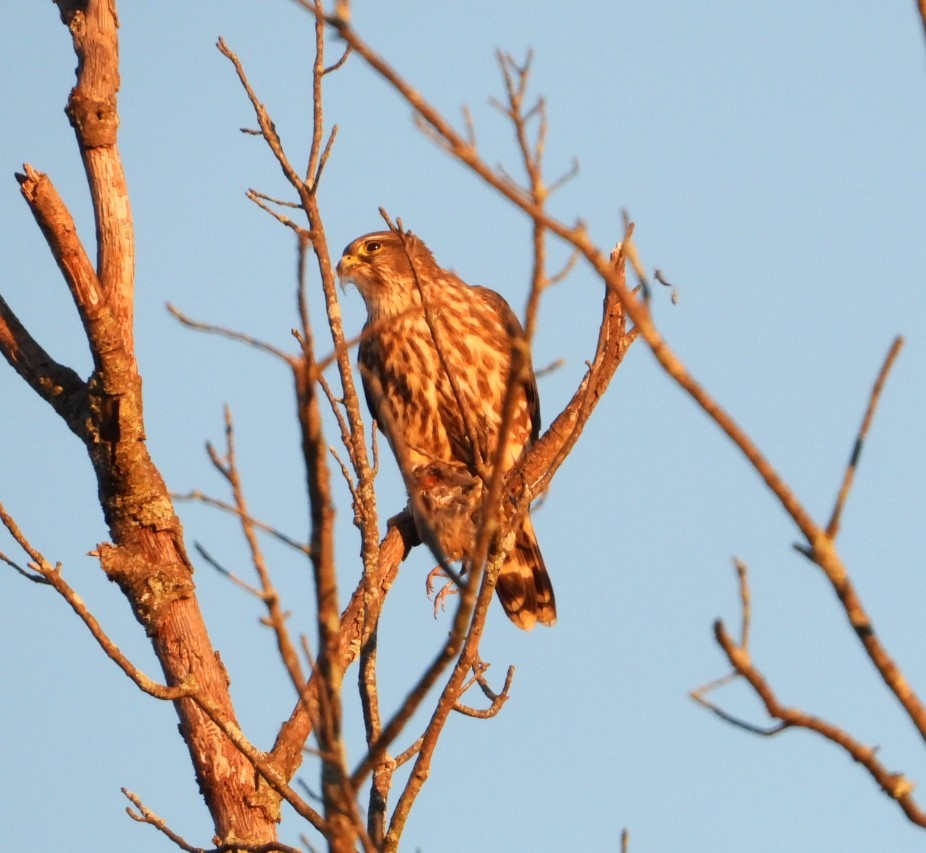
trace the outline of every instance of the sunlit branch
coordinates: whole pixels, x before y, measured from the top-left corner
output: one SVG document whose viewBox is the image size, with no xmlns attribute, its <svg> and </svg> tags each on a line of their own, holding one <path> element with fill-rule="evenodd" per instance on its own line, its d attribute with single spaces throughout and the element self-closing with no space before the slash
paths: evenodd
<svg viewBox="0 0 926 853">
<path fill-rule="evenodd" d="M 764 677 L 752 663 L 746 650 L 736 644 L 727 633 L 721 621 L 717 620 L 714 627 L 716 638 L 737 673 L 747 681 L 763 703 L 770 717 L 780 721 L 780 725 L 767 730 L 739 721 L 725 714 L 725 718 L 741 727 L 758 734 L 769 735 L 777 734 L 785 728 L 801 728 L 815 732 L 840 747 L 855 761 L 864 767 L 885 793 L 896 802 L 910 821 L 926 828 L 926 812 L 921 810 L 912 797 L 913 783 L 902 774 L 890 772 L 878 758 L 876 748 L 865 746 L 840 727 L 798 709 L 781 705 L 772 689 Z"/>
<path fill-rule="evenodd" d="M 151 679 L 133 664 L 129 660 L 103 630 L 99 623 L 84 603 L 82 599 L 64 579 L 61 572 L 61 563 L 52 566 L 38 550 L 32 546 L 1 502 L 0 505 L 0 521 L 17 543 L 30 558 L 29 566 L 35 574 L 27 573 L 3 554 L 3 560 L 32 581 L 45 583 L 53 587 L 82 621 L 108 657 L 145 693 L 161 700 L 175 700 L 189 696 L 196 691 L 197 685 L 193 682 L 171 687 L 160 684 Z"/>
<path fill-rule="evenodd" d="M 827 535 L 834 540 L 837 535 L 843 509 L 852 485 L 863 447 L 872 423 L 881 394 L 889 373 L 904 343 L 903 337 L 897 336 L 893 342 L 886 356 L 870 394 L 868 405 L 857 435 L 831 517 L 826 529 Z"/>
</svg>

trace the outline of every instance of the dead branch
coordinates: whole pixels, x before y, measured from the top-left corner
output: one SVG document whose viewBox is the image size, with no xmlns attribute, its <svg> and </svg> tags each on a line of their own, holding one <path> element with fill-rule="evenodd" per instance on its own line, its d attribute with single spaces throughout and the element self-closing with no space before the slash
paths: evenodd
<svg viewBox="0 0 926 853">
<path fill-rule="evenodd" d="M 227 579 L 233 584 L 258 600 L 263 601 L 265 596 L 262 591 L 240 577 L 221 563 L 203 544 L 195 540 L 193 544 L 195 550 L 207 565 L 211 566 L 218 574 Z"/>
<path fill-rule="evenodd" d="M 840 727 L 798 709 L 782 706 L 764 676 L 751 662 L 747 651 L 736 644 L 726 631 L 721 620 L 716 620 L 714 627 L 715 637 L 736 672 L 747 681 L 763 703 L 770 717 L 780 721 L 781 725 L 768 730 L 724 716 L 729 720 L 737 723 L 740 727 L 758 734 L 773 735 L 787 728 L 801 728 L 815 732 L 843 749 L 849 756 L 866 770 L 885 793 L 897 803 L 909 820 L 919 826 L 926 827 L 926 811 L 921 810 L 912 797 L 913 783 L 901 774 L 890 772 L 877 757 L 877 749 L 862 744 Z"/>
<path fill-rule="evenodd" d="M 382 731 L 382 724 L 380 712 L 377 671 L 377 661 L 378 629 L 374 627 L 360 651 L 359 674 L 359 686 L 366 741 L 369 748 L 380 738 Z M 390 756 L 384 754 L 374 768 L 367 813 L 367 831 L 377 849 L 381 849 L 385 831 L 386 806 L 395 765 Z"/>
<path fill-rule="evenodd" d="M 285 545 L 307 556 L 309 555 L 310 549 L 308 545 L 293 538 L 268 523 L 261 520 L 250 514 L 242 515 L 241 511 L 233 505 L 197 490 L 193 490 L 186 493 L 172 493 L 171 496 L 174 501 L 195 501 L 246 520 L 253 527 L 264 532 Z"/>
<path fill-rule="evenodd" d="M 319 677 L 315 692 L 301 691 L 300 700 L 303 706 L 315 710 L 313 724 L 323 764 L 322 787 L 326 819 L 334 824 L 328 837 L 333 850 L 353 849 L 360 821 L 353 795 L 346 783 L 347 775 L 344 745 L 341 736 L 341 693 L 343 673 L 336 650 L 341 630 L 333 547 L 334 509 L 331 501 L 327 446 L 323 437 L 311 336 L 303 338 L 303 357 L 293 370 L 310 508 L 311 527 L 310 550 L 315 584 L 319 645 L 316 667 Z M 306 322 L 305 335 L 311 332 Z"/>
<path fill-rule="evenodd" d="M 9 566 L 26 579 L 34 583 L 42 585 L 49 585 L 49 582 L 43 575 L 35 573 L 21 566 L 4 552 L 0 551 L 0 560 Z"/>
<path fill-rule="evenodd" d="M 76 86 L 70 92 L 66 112 L 74 130 L 86 175 L 94 210 L 97 245 L 96 276 L 107 300 L 98 307 L 112 314 L 113 322 L 107 324 L 106 334 L 119 341 L 130 356 L 134 355 L 134 342 L 132 336 L 134 300 L 134 232 L 126 178 L 117 143 L 118 116 L 117 95 L 120 82 L 116 11 L 114 2 L 101 3 L 83 0 L 56 0 L 63 21 L 69 29 L 78 61 Z M 76 283 L 64 276 L 77 301 L 85 303 L 77 310 L 90 312 L 94 302 L 77 298 Z M 94 359 L 104 354 L 102 347 L 94 348 Z M 105 341 L 89 333 L 90 338 L 102 346 Z M 59 236 L 63 236 L 63 229 L 57 228 Z"/>
<path fill-rule="evenodd" d="M 246 197 L 264 211 L 281 223 L 289 228 L 298 235 L 303 233 L 305 229 L 290 218 L 284 215 L 269 205 L 266 201 L 271 199 L 265 195 L 249 189 L 246 193 Z M 273 199 L 273 203 L 301 209 L 301 206 L 297 204 Z"/>
<path fill-rule="evenodd" d="M 910 821 L 926 827 L 926 813 L 919 808 L 912 799 L 913 784 L 902 775 L 890 773 L 878 759 L 876 749 L 864 746 L 840 727 L 798 709 L 782 706 L 767 680 L 751 661 L 748 645 L 751 610 L 751 597 L 746 566 L 738 559 L 735 563 L 739 582 L 739 594 L 742 616 L 741 640 L 737 644 L 728 634 L 722 621 L 718 619 L 714 624 L 715 639 L 724 651 L 732 668 L 730 673 L 691 691 L 690 696 L 701 705 L 725 722 L 750 733 L 770 738 L 792 728 L 803 728 L 817 733 L 839 746 L 868 771 L 886 794 L 896 800 Z M 708 698 L 708 694 L 739 678 L 744 679 L 763 703 L 769 716 L 778 722 L 770 726 L 757 725 L 730 713 Z"/>
<path fill-rule="evenodd" d="M 85 436 L 84 420 L 87 404 L 87 384 L 70 368 L 55 361 L 29 333 L 4 299 L 0 295 L 0 351 L 12 367 L 40 398 L 46 401 L 81 439 Z"/>
<path fill-rule="evenodd" d="M 101 359 L 116 341 L 125 345 L 119 319 L 110 309 L 107 295 L 79 238 L 73 218 L 48 176 L 24 164 L 24 174 L 16 174 L 22 194 L 34 217 L 65 280 L 76 306 L 95 357 Z M 108 192 L 109 188 L 101 188 L 99 193 Z M 99 369 L 102 363 L 96 360 L 95 365 Z"/>
<path fill-rule="evenodd" d="M 68 604 L 85 625 L 108 657 L 144 692 L 158 699 L 171 701 L 189 696 L 196 691 L 197 685 L 193 679 L 177 687 L 168 687 L 152 680 L 133 664 L 129 660 L 103 630 L 98 621 L 88 609 L 81 598 L 62 577 L 60 562 L 53 567 L 37 549 L 33 547 L 4 506 L 0 502 L 0 521 L 17 543 L 30 558 L 29 566 L 37 575 L 25 571 L 4 555 L 0 555 L 4 561 L 31 580 L 51 585 Z"/>
</svg>

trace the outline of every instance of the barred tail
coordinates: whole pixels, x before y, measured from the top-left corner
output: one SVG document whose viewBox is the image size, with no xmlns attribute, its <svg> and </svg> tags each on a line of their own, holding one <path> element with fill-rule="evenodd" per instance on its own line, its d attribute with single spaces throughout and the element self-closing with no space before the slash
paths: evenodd
<svg viewBox="0 0 926 853">
<path fill-rule="evenodd" d="M 514 546 L 497 580 L 496 589 L 499 599 L 508 617 L 519 627 L 525 630 L 533 628 L 536 622 L 549 626 L 555 625 L 556 609 L 554 593 L 530 519 L 527 515 L 521 530 L 517 533 Z"/>
</svg>

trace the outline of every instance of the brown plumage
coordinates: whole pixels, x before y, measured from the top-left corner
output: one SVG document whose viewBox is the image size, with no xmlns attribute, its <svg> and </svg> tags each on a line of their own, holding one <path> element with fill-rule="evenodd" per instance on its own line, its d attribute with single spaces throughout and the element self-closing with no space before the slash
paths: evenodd
<svg viewBox="0 0 926 853">
<path fill-rule="evenodd" d="M 485 473 L 495 458 L 513 342 L 524 335 L 518 320 L 504 298 L 490 289 L 470 286 L 438 265 L 423 242 L 409 233 L 402 238 L 393 232 L 375 232 L 356 239 L 345 249 L 337 270 L 342 280 L 355 283 L 369 312 L 358 356 L 367 403 L 404 470 L 407 484 L 418 493 L 412 505 L 423 540 L 427 541 L 425 527 L 434 533 L 447 559 L 466 561 L 474 544 L 483 492 L 480 470 Z M 525 517 L 495 588 L 507 614 L 520 628 L 529 629 L 537 622 L 551 626 L 556 620 L 555 598 L 529 516 Z M 539 434 L 539 408 L 536 383 L 532 368 L 515 395 L 515 408 L 502 462 L 507 472 Z"/>
</svg>

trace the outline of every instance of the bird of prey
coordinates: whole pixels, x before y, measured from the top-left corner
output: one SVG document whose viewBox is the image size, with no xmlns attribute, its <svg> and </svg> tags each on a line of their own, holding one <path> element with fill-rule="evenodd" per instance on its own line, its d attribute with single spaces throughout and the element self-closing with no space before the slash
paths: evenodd
<svg viewBox="0 0 926 853">
<path fill-rule="evenodd" d="M 383 231 L 360 236 L 346 247 L 337 268 L 341 281 L 356 284 L 368 313 L 357 356 L 368 406 L 396 456 L 410 491 L 418 493 L 410 501 L 421 538 L 433 547 L 434 538 L 449 561 L 470 559 L 482 507 L 483 489 L 496 458 L 513 348 L 523 343 L 523 329 L 504 297 L 486 287 L 470 286 L 438 264 L 422 240 L 408 232 Z M 519 627 L 530 630 L 537 622 L 552 626 L 557 618 L 554 594 L 529 516 L 525 514 L 512 548 L 497 578 L 496 591 L 508 617 Z M 539 407 L 536 380 L 527 355 L 526 369 L 513 380 L 517 382 L 501 465 L 506 473 L 539 434 Z"/>
</svg>

